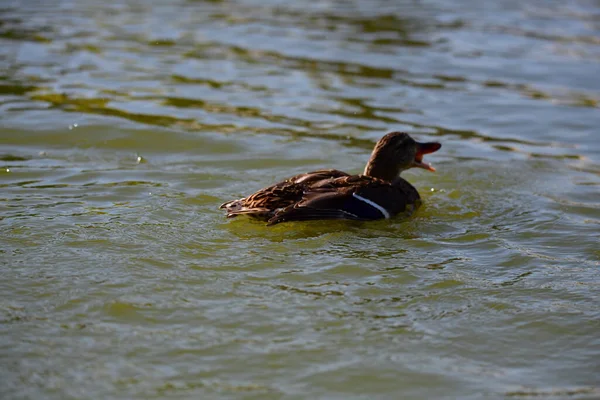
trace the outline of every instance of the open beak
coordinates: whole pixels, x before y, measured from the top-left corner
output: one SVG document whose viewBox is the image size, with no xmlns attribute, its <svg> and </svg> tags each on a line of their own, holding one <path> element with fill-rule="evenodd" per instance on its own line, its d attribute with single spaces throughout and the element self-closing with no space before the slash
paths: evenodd
<svg viewBox="0 0 600 400">
<path fill-rule="evenodd" d="M 417 142 L 417 151 L 413 165 L 415 167 L 422 168 L 430 171 L 435 172 L 435 168 L 428 164 L 423 162 L 423 155 L 428 154 L 435 152 L 441 148 L 441 144 L 436 142 L 421 143 Z"/>
</svg>

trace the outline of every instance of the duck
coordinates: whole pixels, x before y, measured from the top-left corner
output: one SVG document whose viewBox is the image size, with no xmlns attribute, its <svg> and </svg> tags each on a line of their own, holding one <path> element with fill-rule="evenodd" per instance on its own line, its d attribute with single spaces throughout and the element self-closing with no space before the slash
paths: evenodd
<svg viewBox="0 0 600 400">
<path fill-rule="evenodd" d="M 376 144 L 362 174 L 353 175 L 334 169 L 323 169 L 296 175 L 262 189 L 246 197 L 226 202 L 221 205 L 219 209 L 225 209 L 227 218 L 245 215 L 264 221 L 270 226 L 284 222 L 340 219 L 344 220 L 365 221 L 387 219 L 401 213 L 411 213 L 421 205 L 421 198 L 416 188 L 400 176 L 401 172 L 411 168 L 421 168 L 435 173 L 435 168 L 423 161 L 423 156 L 438 151 L 442 144 L 435 142 L 420 143 L 404 132 L 390 132 L 382 137 Z"/>
</svg>

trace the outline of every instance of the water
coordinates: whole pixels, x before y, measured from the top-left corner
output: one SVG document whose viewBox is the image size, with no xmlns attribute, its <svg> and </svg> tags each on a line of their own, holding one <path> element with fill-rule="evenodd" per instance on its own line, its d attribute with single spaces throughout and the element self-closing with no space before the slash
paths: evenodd
<svg viewBox="0 0 600 400">
<path fill-rule="evenodd" d="M 599 225 L 600 221 L 600 3 L 592 0 L 556 1 L 279 1 L 275 0 L 74 2 L 53 0 L 41 2 L 2 1 L 0 15 L 1 112 L 0 145 L 0 393 L 3 399 L 157 398 L 266 399 L 454 399 L 505 398 L 600 399 Z M 405 175 L 421 192 L 425 204 L 412 218 L 368 223 L 324 222 L 283 224 L 272 227 L 247 219 L 226 220 L 217 205 L 291 175 L 327 166 L 360 173 L 376 140 L 389 130 L 405 130 L 420 140 L 440 140 L 443 150 L 428 157 L 439 172 L 410 171 Z"/>
</svg>

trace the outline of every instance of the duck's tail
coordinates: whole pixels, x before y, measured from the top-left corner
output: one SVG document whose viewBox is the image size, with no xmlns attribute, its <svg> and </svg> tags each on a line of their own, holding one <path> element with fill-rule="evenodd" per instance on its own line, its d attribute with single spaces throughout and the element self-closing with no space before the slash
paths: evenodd
<svg viewBox="0 0 600 400">
<path fill-rule="evenodd" d="M 244 206 L 244 202 L 245 198 L 241 198 L 243 199 L 234 200 L 224 203 L 218 208 L 222 209 L 226 209 L 227 214 L 226 215 L 227 218 L 233 218 L 239 215 L 249 215 L 247 216 L 266 220 L 273 216 L 272 210 L 266 208 L 254 207 L 248 207 Z"/>
</svg>

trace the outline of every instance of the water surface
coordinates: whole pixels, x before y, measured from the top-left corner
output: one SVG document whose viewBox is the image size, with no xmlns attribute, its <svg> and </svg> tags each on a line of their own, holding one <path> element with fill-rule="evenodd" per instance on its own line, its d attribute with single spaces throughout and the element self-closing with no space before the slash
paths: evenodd
<svg viewBox="0 0 600 400">
<path fill-rule="evenodd" d="M 7 399 L 154 398 L 357 399 L 600 398 L 600 313 L 598 309 L 600 246 L 600 4 L 595 0 L 555 1 L 282 1 L 272 0 L 76 2 L 54 0 L 41 2 L 4 1 L 0 8 L 0 274 L 0 394 Z M 272 227 L 244 219 L 226 220 L 217 205 L 291 175 L 327 166 L 360 173 L 376 140 L 391 130 L 404 130 L 420 140 L 440 140 L 443 150 L 428 157 L 439 172 L 409 171 L 405 175 L 421 192 L 425 204 L 412 218 L 368 223 L 326 222 L 283 224 Z"/>
</svg>

